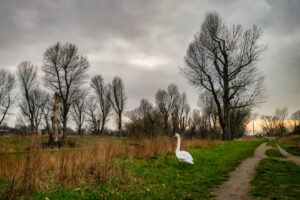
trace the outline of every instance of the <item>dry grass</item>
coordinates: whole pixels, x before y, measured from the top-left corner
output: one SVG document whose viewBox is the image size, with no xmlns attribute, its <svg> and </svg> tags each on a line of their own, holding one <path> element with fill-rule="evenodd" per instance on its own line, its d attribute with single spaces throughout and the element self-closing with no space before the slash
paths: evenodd
<svg viewBox="0 0 300 200">
<path fill-rule="evenodd" d="M 278 142 L 282 143 L 295 145 L 299 145 L 299 150 L 300 148 L 300 136 L 298 135 L 292 135 L 294 136 L 290 136 L 282 137 L 278 138 Z"/>
<path fill-rule="evenodd" d="M 105 183 L 111 177 L 117 177 L 121 179 L 127 175 L 126 167 L 122 158 L 129 159 L 137 158 L 140 159 L 148 159 L 155 158 L 159 155 L 168 155 L 174 152 L 176 144 L 176 140 L 161 136 L 153 139 L 142 139 L 135 141 L 125 143 L 119 140 L 112 140 L 109 142 L 93 145 L 89 148 L 83 149 L 76 149 L 64 148 L 60 151 L 51 152 L 42 150 L 38 145 L 31 145 L 30 150 L 23 154 L 3 155 L 0 156 L 0 181 L 5 184 L 4 191 L 6 198 L 13 199 L 22 196 L 26 196 L 33 193 L 38 190 L 48 190 L 61 185 L 81 186 L 96 183 Z M 183 140 L 183 146 L 198 147 L 203 145 L 214 146 L 222 141 L 202 140 L 195 139 L 193 140 Z"/>
</svg>

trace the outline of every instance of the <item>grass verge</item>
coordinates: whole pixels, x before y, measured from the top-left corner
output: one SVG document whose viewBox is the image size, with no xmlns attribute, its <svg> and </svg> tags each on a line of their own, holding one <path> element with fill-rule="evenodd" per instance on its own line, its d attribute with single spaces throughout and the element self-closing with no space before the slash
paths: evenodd
<svg viewBox="0 0 300 200">
<path fill-rule="evenodd" d="M 270 148 L 272 149 L 268 149 L 266 152 L 266 155 L 269 157 L 275 157 L 284 158 L 286 157 L 282 154 L 281 153 L 277 148 Z"/>
<path fill-rule="evenodd" d="M 167 154 L 163 156 L 158 156 L 157 159 L 141 159 L 125 160 L 125 165 L 128 172 L 127 176 L 120 179 L 116 177 L 111 177 L 108 183 L 104 184 L 92 185 L 78 188 L 66 187 L 60 187 L 56 190 L 52 191 L 41 191 L 33 198 L 38 199 L 45 199 L 45 197 L 51 199 L 208 199 L 212 197 L 211 190 L 227 179 L 229 172 L 234 170 L 243 160 L 253 155 L 255 149 L 263 140 L 257 140 L 255 141 L 236 141 L 224 142 L 213 145 L 202 145 L 196 148 L 192 148 L 189 150 L 194 158 L 195 165 L 179 165 L 176 157 L 172 154 Z"/>
<path fill-rule="evenodd" d="M 290 136 L 282 137 L 277 140 L 278 144 L 289 153 L 298 156 L 300 156 L 300 136 L 298 135 L 293 135 L 295 136 Z"/>
<path fill-rule="evenodd" d="M 300 198 L 300 168 L 295 164 L 291 162 L 281 161 L 281 160 L 269 158 L 270 159 L 263 159 L 258 166 L 254 178 L 251 182 L 253 189 L 251 189 L 250 193 L 252 196 L 269 199 L 295 199 L 295 200 Z"/>
</svg>

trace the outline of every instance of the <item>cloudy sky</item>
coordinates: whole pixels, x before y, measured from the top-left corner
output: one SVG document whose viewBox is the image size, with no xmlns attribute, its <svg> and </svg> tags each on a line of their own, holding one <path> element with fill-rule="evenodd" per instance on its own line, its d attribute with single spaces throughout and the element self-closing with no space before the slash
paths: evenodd
<svg viewBox="0 0 300 200">
<path fill-rule="evenodd" d="M 300 0 L 294 0 L 191 0 L 92 0 L 88 1 L 78 0 L 0 0 L 0 68 L 15 71 L 16 67 L 21 61 L 29 60 L 38 66 L 42 65 L 42 55 L 46 48 L 58 41 L 76 43 L 79 48 L 80 53 L 88 57 L 91 65 L 89 72 L 91 76 L 100 73 L 106 81 L 111 81 L 115 75 L 121 76 L 124 81 L 128 98 L 127 110 L 133 109 L 138 105 L 141 98 L 147 98 L 154 103 L 154 94 L 160 88 L 166 88 L 169 83 L 176 83 L 181 91 L 186 91 L 191 106 L 196 109 L 197 101 L 197 90 L 188 84 L 180 73 L 179 68 L 184 65 L 183 59 L 189 42 L 193 39 L 193 35 L 198 31 L 207 11 L 212 10 L 218 11 L 227 25 L 240 24 L 246 27 L 256 24 L 263 28 L 264 34 L 261 42 L 268 44 L 268 48 L 259 64 L 259 66 L 266 77 L 266 86 L 268 93 L 268 97 L 263 105 L 255 110 L 261 114 L 272 114 L 276 107 L 288 106 L 291 112 L 300 109 Z"/>
</svg>

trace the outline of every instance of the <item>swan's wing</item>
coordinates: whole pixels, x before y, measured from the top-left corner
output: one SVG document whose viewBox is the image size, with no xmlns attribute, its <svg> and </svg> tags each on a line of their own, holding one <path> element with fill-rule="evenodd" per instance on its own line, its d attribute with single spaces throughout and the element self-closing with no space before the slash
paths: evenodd
<svg viewBox="0 0 300 200">
<path fill-rule="evenodd" d="M 187 158 L 193 161 L 193 159 L 191 155 L 189 155 L 191 154 L 185 151 L 181 151 L 185 156 Z"/>
<path fill-rule="evenodd" d="M 180 160 L 188 160 L 193 161 L 193 158 L 192 157 L 188 152 L 184 151 L 180 151 L 176 153 L 177 158 Z"/>
</svg>

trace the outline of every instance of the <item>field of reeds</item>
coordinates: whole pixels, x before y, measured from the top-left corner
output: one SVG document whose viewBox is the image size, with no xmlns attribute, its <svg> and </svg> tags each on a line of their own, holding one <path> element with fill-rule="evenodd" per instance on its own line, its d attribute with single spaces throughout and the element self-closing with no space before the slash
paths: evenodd
<svg viewBox="0 0 300 200">
<path fill-rule="evenodd" d="M 146 198 L 153 197 L 162 189 L 167 192 L 166 197 L 177 197 L 182 198 L 186 195 L 198 196 L 201 192 L 195 193 L 186 189 L 184 184 L 174 193 L 170 192 L 175 183 L 185 181 L 189 185 L 194 182 L 193 178 L 200 176 L 198 181 L 207 181 L 208 191 L 203 190 L 204 197 L 210 197 L 210 189 L 225 180 L 228 172 L 232 170 L 244 159 L 252 155 L 253 150 L 262 141 L 237 141 L 225 142 L 217 140 L 202 140 L 198 139 L 188 140 L 183 140 L 182 148 L 190 151 L 195 160 L 195 166 L 179 166 L 174 155 L 176 140 L 166 137 L 159 137 L 152 139 L 131 140 L 126 138 L 102 137 L 69 137 L 72 145 L 57 149 L 50 149 L 43 146 L 47 138 L 37 137 L 8 136 L 0 138 L 0 199 L 42 199 L 46 197 L 52 199 L 70 199 L 74 198 L 87 199 L 112 198 L 138 199 L 142 196 Z M 180 173 L 186 174 L 188 172 L 192 172 L 182 180 L 180 180 Z M 203 187 L 201 184 L 192 187 L 199 187 L 200 192 Z M 165 174 L 160 181 L 157 175 Z M 156 188 L 158 183 L 162 188 Z M 92 194 L 97 196 L 89 196 Z"/>
</svg>

